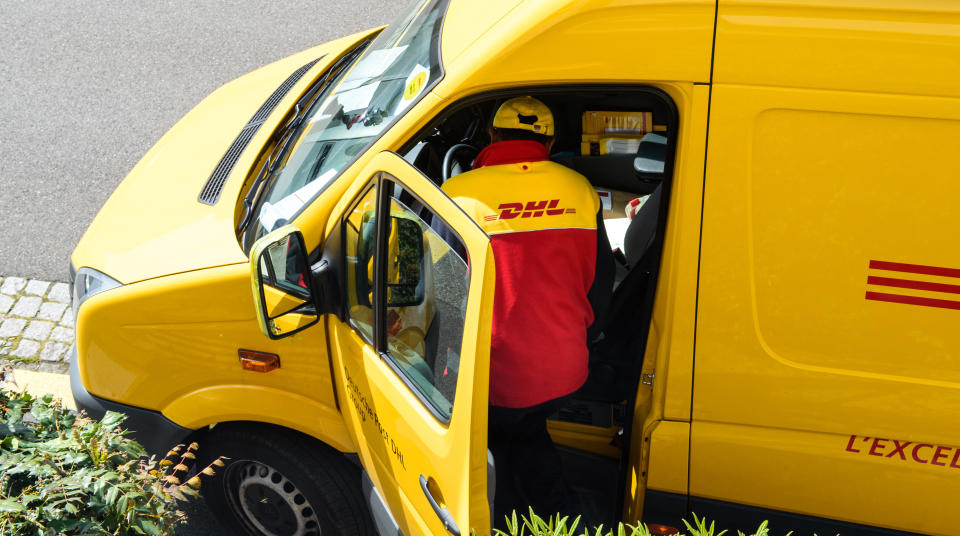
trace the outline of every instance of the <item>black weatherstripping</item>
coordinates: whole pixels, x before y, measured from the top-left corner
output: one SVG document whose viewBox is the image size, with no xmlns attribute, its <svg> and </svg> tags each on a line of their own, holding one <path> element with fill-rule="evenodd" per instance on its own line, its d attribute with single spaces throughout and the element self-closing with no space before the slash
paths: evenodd
<svg viewBox="0 0 960 536">
<path fill-rule="evenodd" d="M 736 524 L 744 530 L 759 526 L 762 521 L 769 520 L 770 524 L 778 530 L 792 530 L 794 534 L 833 534 L 865 536 L 912 536 L 918 533 L 900 531 L 799 514 L 708 499 L 692 496 L 690 500 L 690 510 L 710 519 L 717 519 L 718 526 L 723 520 L 728 524 Z"/>
<path fill-rule="evenodd" d="M 823 534 L 829 535 L 836 534 L 847 536 L 919 536 L 918 533 L 907 532 L 764 508 L 674 493 L 652 490 L 646 490 L 643 517 L 643 523 L 657 523 L 679 528 L 683 527 L 682 518 L 693 521 L 693 514 L 717 523 L 718 527 L 729 531 L 740 530 L 753 530 L 766 520 L 774 530 L 783 532 L 790 531 L 798 535 Z"/>
<path fill-rule="evenodd" d="M 323 56 L 321 56 L 296 70 L 268 97 L 230 146 L 217 165 L 205 184 L 198 197 L 198 202 L 209 205 L 215 205 L 218 201 L 225 182 L 241 154 L 267 118 L 289 91 Z"/>
<path fill-rule="evenodd" d="M 643 506 L 642 521 L 647 524 L 661 524 L 678 528 L 683 527 L 681 520 L 687 516 L 689 499 L 687 495 L 647 489 L 645 495 Z M 776 527 L 781 529 L 784 527 Z"/>
</svg>

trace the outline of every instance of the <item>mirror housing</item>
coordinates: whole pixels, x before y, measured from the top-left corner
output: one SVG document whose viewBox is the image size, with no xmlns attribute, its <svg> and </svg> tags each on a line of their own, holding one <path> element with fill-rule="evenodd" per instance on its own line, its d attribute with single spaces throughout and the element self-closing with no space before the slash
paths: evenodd
<svg viewBox="0 0 960 536">
<path fill-rule="evenodd" d="M 256 312 L 262 332 L 272 339 L 279 339 L 292 335 L 317 323 L 320 315 L 317 306 L 314 278 L 307 261 L 307 253 L 302 235 L 293 225 L 286 225 L 268 234 L 256 242 L 250 250 L 251 280 Z"/>
</svg>

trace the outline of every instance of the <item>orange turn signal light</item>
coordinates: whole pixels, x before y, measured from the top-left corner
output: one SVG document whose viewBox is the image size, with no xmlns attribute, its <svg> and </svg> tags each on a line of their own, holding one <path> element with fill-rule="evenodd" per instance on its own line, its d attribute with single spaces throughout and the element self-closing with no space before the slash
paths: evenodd
<svg viewBox="0 0 960 536">
<path fill-rule="evenodd" d="M 671 536 L 679 534 L 680 532 L 678 528 L 670 526 L 658 524 L 648 524 L 647 527 L 650 533 L 651 534 L 659 536 Z"/>
<path fill-rule="evenodd" d="M 241 366 L 244 370 L 248 370 L 256 372 L 269 372 L 280 367 L 279 355 L 241 349 L 238 352 Z"/>
</svg>

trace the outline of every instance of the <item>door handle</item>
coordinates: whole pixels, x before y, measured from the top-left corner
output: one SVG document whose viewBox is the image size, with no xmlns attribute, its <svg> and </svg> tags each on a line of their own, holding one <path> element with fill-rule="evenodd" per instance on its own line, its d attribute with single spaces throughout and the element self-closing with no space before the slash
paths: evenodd
<svg viewBox="0 0 960 536">
<path fill-rule="evenodd" d="M 421 474 L 419 478 L 421 487 L 431 506 L 444 525 L 444 528 L 451 534 L 455 536 L 460 536 L 460 531 L 448 509 L 441 507 L 434 497 L 428 486 L 429 479 Z"/>
</svg>

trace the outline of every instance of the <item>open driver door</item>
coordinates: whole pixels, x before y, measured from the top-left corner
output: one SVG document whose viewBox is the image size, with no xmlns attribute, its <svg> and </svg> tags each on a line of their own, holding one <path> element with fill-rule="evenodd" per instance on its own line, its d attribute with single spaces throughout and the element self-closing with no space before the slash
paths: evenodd
<svg viewBox="0 0 960 536">
<path fill-rule="evenodd" d="M 494 285 L 494 263 L 488 235 L 433 183 L 393 152 L 377 155 L 357 179 L 365 183 L 340 217 L 328 227 L 342 243 L 340 283 L 346 308 L 342 319 L 328 314 L 331 349 L 341 410 L 357 447 L 373 515 L 381 533 L 426 534 L 489 534 L 492 492 L 492 461 L 488 461 L 487 428 L 489 353 Z"/>
</svg>

